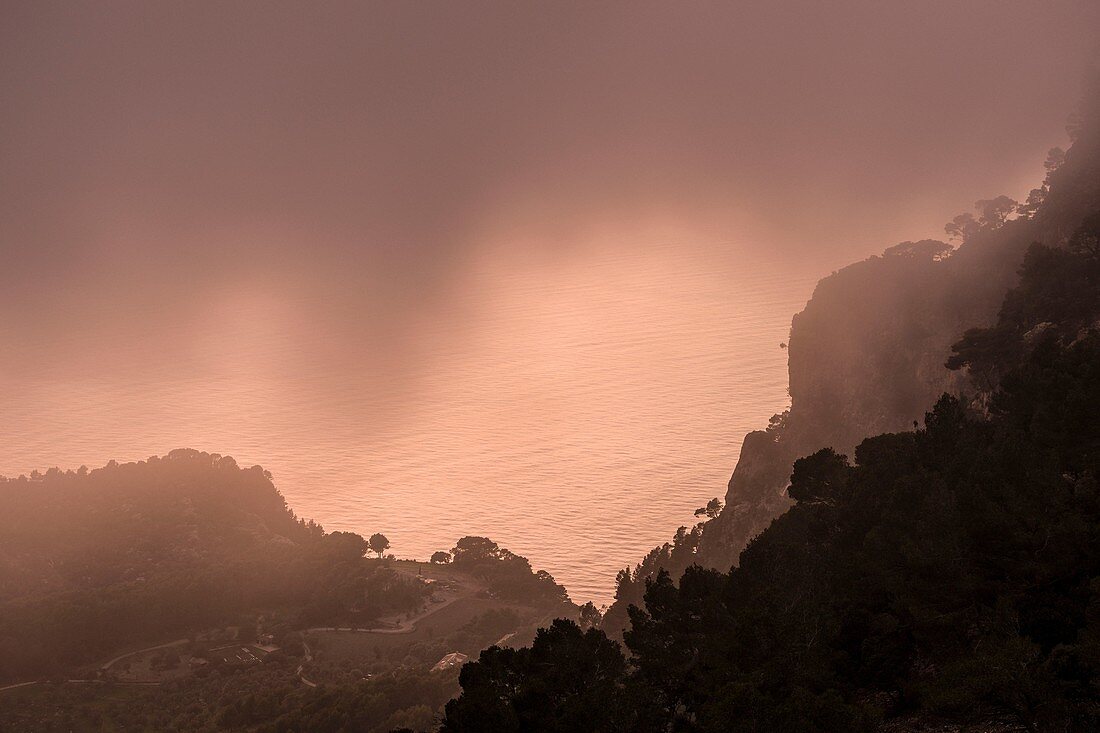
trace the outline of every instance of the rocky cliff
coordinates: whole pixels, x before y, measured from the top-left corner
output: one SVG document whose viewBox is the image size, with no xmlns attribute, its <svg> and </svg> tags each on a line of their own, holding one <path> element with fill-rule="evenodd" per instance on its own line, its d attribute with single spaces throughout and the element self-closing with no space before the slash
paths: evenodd
<svg viewBox="0 0 1100 733">
<path fill-rule="evenodd" d="M 964 242 L 956 248 L 940 241 L 903 242 L 876 256 L 844 268 L 821 280 L 804 310 L 793 317 L 789 347 L 790 410 L 773 418 L 768 428 L 748 434 L 726 492 L 725 507 L 719 516 L 689 531 L 680 531 L 674 541 L 652 551 L 635 569 L 620 572 L 617 601 L 608 612 L 605 625 L 612 633 L 626 625 L 625 606 L 640 601 L 645 579 L 665 567 L 676 577 L 693 562 L 725 570 L 735 563 L 746 544 L 791 504 L 785 493 L 794 459 L 827 446 L 847 455 L 866 436 L 909 429 L 943 392 L 977 395 L 984 386 L 971 382 L 965 372 L 947 370 L 943 363 L 965 330 L 993 323 L 1005 292 L 1016 283 L 1018 268 L 1026 248 L 1033 241 L 1061 245 L 1086 215 L 1100 207 L 1100 133 L 1099 94 L 1081 116 L 1092 122 L 1072 131 L 1074 145 L 1050 167 L 1047 179 L 1015 217 L 988 210 L 972 220 Z"/>
</svg>

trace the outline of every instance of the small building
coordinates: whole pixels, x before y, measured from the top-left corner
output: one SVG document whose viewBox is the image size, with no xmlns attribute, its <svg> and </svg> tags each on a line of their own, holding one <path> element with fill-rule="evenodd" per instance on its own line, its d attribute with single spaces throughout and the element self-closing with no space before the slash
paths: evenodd
<svg viewBox="0 0 1100 733">
<path fill-rule="evenodd" d="M 232 644 L 206 650 L 204 654 L 212 663 L 234 667 L 238 667 L 259 664 L 262 660 L 257 651 L 266 656 L 263 651 L 247 646 Z"/>
<path fill-rule="evenodd" d="M 464 664 L 468 659 L 468 655 L 458 652 L 454 652 L 446 655 L 430 669 L 431 672 L 440 672 Z"/>
</svg>

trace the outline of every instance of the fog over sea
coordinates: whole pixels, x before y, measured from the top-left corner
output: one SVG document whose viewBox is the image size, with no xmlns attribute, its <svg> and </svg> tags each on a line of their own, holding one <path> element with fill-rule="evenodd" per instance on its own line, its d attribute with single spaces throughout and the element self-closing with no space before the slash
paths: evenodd
<svg viewBox="0 0 1100 733">
<path fill-rule="evenodd" d="M 802 308 L 823 268 L 777 261 L 724 243 L 692 248 L 664 243 L 584 249 L 545 260 L 494 254 L 473 262 L 439 309 L 401 330 L 404 352 L 417 354 L 415 363 L 381 368 L 384 359 L 349 365 L 318 358 L 333 341 L 354 340 L 352 313 L 300 323 L 275 293 L 244 286 L 235 296 L 213 304 L 219 325 L 204 335 L 205 368 L 148 353 L 150 345 L 135 334 L 98 345 L 116 361 L 131 349 L 140 373 L 88 369 L 18 373 L 6 379 L 5 411 L 10 431 L 0 446 L 0 474 L 142 459 L 182 446 L 234 456 L 241 465 L 262 464 L 298 515 L 315 519 L 328 529 L 386 533 L 397 556 L 423 559 L 466 534 L 486 535 L 552 573 L 576 601 L 611 602 L 615 573 L 695 519 L 691 513 L 713 496 L 722 496 L 745 434 L 788 405 L 785 343 L 792 314 Z"/>
</svg>

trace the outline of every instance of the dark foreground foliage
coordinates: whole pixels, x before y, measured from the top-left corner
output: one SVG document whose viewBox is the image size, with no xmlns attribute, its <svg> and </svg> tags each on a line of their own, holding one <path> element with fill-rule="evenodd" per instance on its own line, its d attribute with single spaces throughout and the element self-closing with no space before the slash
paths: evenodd
<svg viewBox="0 0 1100 733">
<path fill-rule="evenodd" d="M 438 710 L 457 690 L 455 670 L 438 673 L 406 669 L 364 680 L 312 687 L 303 686 L 294 671 L 299 660 L 288 658 L 251 668 L 218 671 L 202 678 L 183 680 L 156 687 L 50 683 L 5 692 L 0 708 L 0 730 L 57 733 L 112 731 L 202 733 L 228 730 L 267 733 L 383 733 L 402 728 L 426 730 L 433 726 Z"/>
<path fill-rule="evenodd" d="M 725 574 L 692 566 L 675 585 L 666 572 L 647 584 L 644 609 L 632 608 L 625 640 L 632 657 L 629 663 L 603 634 L 558 621 L 527 650 L 489 649 L 461 671 L 462 696 L 448 704 L 444 731 L 871 731 L 885 719 L 912 715 L 1026 731 L 1088 731 L 1100 729 L 1100 361 L 1098 262 L 1093 217 L 1064 251 L 1035 247 L 1025 261 L 1021 287 L 1009 294 L 996 327 L 966 334 L 952 366 L 972 365 L 991 380 L 989 398 L 973 405 L 946 394 L 927 415 L 923 429 L 868 438 L 855 451 L 854 462 L 826 448 L 795 463 L 789 494 L 798 503 L 745 549 L 739 567 Z"/>
</svg>

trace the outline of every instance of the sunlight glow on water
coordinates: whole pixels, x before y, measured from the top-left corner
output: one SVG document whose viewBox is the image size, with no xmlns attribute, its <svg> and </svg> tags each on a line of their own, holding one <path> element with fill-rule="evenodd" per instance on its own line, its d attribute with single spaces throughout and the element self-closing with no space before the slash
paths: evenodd
<svg viewBox="0 0 1100 733">
<path fill-rule="evenodd" d="M 411 336 L 421 345 L 414 379 L 301 359 L 342 335 L 328 332 L 323 322 L 303 331 L 282 329 L 279 310 L 262 297 L 244 297 L 221 309 L 224 325 L 201 346 L 211 356 L 208 370 L 163 361 L 134 379 L 86 373 L 8 379 L 7 417 L 14 427 L 0 448 L 0 471 L 12 475 L 50 467 L 100 466 L 110 459 L 136 460 L 184 446 L 234 456 L 242 465 L 263 464 L 298 515 L 314 518 L 329 529 L 386 533 L 398 556 L 424 558 L 467 534 L 485 534 L 552 573 L 577 601 L 610 602 L 615 572 L 693 521 L 692 511 L 712 496 L 722 496 L 744 435 L 788 405 L 785 350 L 790 318 L 808 298 L 816 276 L 792 275 L 790 265 L 749 259 L 730 268 L 720 257 L 684 256 L 672 247 L 648 247 L 625 256 L 618 250 L 592 252 L 553 263 L 474 263 L 451 315 L 421 324 Z"/>
</svg>

